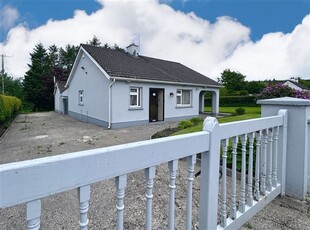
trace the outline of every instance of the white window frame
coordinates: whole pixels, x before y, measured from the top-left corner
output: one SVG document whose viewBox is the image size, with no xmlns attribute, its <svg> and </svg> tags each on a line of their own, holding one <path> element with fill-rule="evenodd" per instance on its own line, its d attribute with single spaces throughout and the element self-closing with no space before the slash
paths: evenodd
<svg viewBox="0 0 310 230">
<path fill-rule="evenodd" d="M 192 90 L 188 89 L 177 89 L 176 94 L 176 101 L 177 107 L 191 107 L 192 105 Z M 183 100 L 184 96 L 184 92 L 189 92 L 190 99 L 189 100 L 189 104 L 185 104 Z M 180 99 L 180 103 L 178 103 L 178 96 Z"/>
<path fill-rule="evenodd" d="M 142 108 L 142 88 L 140 87 L 130 87 L 129 94 L 129 107 L 132 108 Z M 135 105 L 131 105 L 131 98 L 132 96 L 136 96 L 137 97 L 136 101 L 137 103 Z M 132 92 L 132 90 L 136 90 L 136 92 Z"/>
<path fill-rule="evenodd" d="M 78 93 L 78 104 L 80 105 L 84 105 L 84 90 L 79 90 Z"/>
</svg>

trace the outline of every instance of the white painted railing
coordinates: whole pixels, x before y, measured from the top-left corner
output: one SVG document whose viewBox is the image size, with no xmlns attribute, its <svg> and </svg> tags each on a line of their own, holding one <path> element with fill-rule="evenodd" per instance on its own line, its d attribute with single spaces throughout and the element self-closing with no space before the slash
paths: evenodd
<svg viewBox="0 0 310 230">
<path fill-rule="evenodd" d="M 178 136 L 139 142 L 98 149 L 79 152 L 26 161 L 0 165 L 0 208 L 8 207 L 23 203 L 27 203 L 27 229 L 40 229 L 41 199 L 52 194 L 58 193 L 72 189 L 78 189 L 78 194 L 80 214 L 79 229 L 87 229 L 90 194 L 90 184 L 111 178 L 115 178 L 116 194 L 117 229 L 123 229 L 124 217 L 124 200 L 128 173 L 144 169 L 146 182 L 146 212 L 145 229 L 152 229 L 152 216 L 153 186 L 155 175 L 155 169 L 157 165 L 168 162 L 170 194 L 169 198 L 168 229 L 175 229 L 174 207 L 176 172 L 178 168 L 178 159 L 186 157 L 188 174 L 186 208 L 186 229 L 192 229 L 192 190 L 194 175 L 194 168 L 196 161 L 196 154 L 201 152 L 201 163 L 199 223 L 200 229 L 229 228 L 238 228 L 282 191 L 283 185 L 285 156 L 286 132 L 285 125 L 286 115 L 284 110 L 277 116 L 219 125 L 215 118 L 207 118 L 204 123 L 204 131 Z M 231 138 L 233 159 L 232 172 L 232 185 L 230 193 L 231 203 L 227 204 L 226 165 L 227 154 L 230 143 Z M 242 148 L 241 190 L 238 208 L 237 201 L 236 159 L 238 140 L 240 137 Z M 219 183 L 220 153 L 222 147 L 222 171 L 221 192 L 220 225 L 218 225 L 217 215 Z M 248 180 L 246 185 L 246 163 L 245 159 L 247 138 L 249 139 L 249 149 Z M 253 167 L 253 151 L 256 147 L 255 184 L 252 183 Z M 256 135 L 256 144 L 254 147 L 254 135 Z"/>
<path fill-rule="evenodd" d="M 220 208 L 220 217 L 218 229 L 237 229 L 249 220 L 256 213 L 277 196 L 285 191 L 285 179 L 286 151 L 287 121 L 287 117 L 286 110 L 280 110 L 278 116 L 250 120 L 219 125 L 219 139 L 221 139 L 221 147 L 222 153 L 221 158 L 221 163 L 222 177 L 220 187 L 221 192 L 219 199 L 221 203 Z M 232 148 L 230 155 L 232 161 L 231 178 L 231 186 L 228 190 L 227 179 L 227 169 L 228 147 Z M 241 155 L 241 165 L 241 180 L 239 185 L 237 178 L 237 171 L 238 155 Z M 239 149 L 240 154 L 238 154 L 238 143 L 242 144 Z M 238 187 L 240 191 L 239 194 L 236 192 Z M 231 199 L 227 203 L 227 197 Z M 254 159 L 254 149 L 256 153 Z M 239 203 L 236 202 L 239 197 Z"/>
</svg>

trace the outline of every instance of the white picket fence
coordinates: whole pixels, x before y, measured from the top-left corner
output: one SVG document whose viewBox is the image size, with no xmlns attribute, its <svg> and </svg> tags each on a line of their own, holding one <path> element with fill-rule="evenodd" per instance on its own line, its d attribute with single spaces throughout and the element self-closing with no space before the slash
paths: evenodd
<svg viewBox="0 0 310 230">
<path fill-rule="evenodd" d="M 152 229 L 152 218 L 153 184 L 155 176 L 155 167 L 160 164 L 168 162 L 169 170 L 169 200 L 168 229 L 175 229 L 175 182 L 179 158 L 187 158 L 188 174 L 186 208 L 186 229 L 192 229 L 192 189 L 194 177 L 194 166 L 196 162 L 196 154 L 201 153 L 200 199 L 199 210 L 199 229 L 235 229 L 241 226 L 266 205 L 284 191 L 285 166 L 286 154 L 286 127 L 287 115 L 285 110 L 281 110 L 277 116 L 256 119 L 219 125 L 215 118 L 205 118 L 203 131 L 189 134 L 139 142 L 92 150 L 84 151 L 25 161 L 0 165 L 0 209 L 23 203 L 27 203 L 27 229 L 40 229 L 41 199 L 47 196 L 72 189 L 78 189 L 78 193 L 80 213 L 79 229 L 87 229 L 89 221 L 88 214 L 91 184 L 111 178 L 115 178 L 117 202 L 116 206 L 117 218 L 117 229 L 123 229 L 124 217 L 124 204 L 125 190 L 127 183 L 127 174 L 143 169 L 145 170 L 146 210 L 145 229 Z M 237 193 L 237 149 L 239 139 L 241 143 L 242 166 L 241 175 L 240 194 Z M 231 188 L 227 188 L 226 181 L 227 159 L 231 148 L 232 164 L 232 183 Z M 221 195 L 218 197 L 220 161 L 222 166 Z M 218 198 L 221 201 L 220 213 L 220 220 L 218 220 Z M 257 156 L 252 156 L 255 148 Z M 227 203 L 227 197 L 230 197 L 231 202 Z M 247 151 L 249 156 L 246 162 L 246 155 Z M 255 158 L 255 171 L 253 164 Z"/>
</svg>

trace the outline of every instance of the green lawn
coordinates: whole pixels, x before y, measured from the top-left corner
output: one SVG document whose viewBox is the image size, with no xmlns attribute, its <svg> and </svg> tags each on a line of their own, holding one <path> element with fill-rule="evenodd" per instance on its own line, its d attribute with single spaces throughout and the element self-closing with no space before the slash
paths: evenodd
<svg viewBox="0 0 310 230">
<path fill-rule="evenodd" d="M 245 113 L 244 115 L 232 116 L 218 118 L 219 123 L 225 123 L 237 121 L 252 119 L 261 117 L 261 107 L 242 107 L 245 109 Z M 185 134 L 200 131 L 202 130 L 202 126 L 203 122 L 202 122 L 197 126 L 181 130 L 173 134 L 174 135 Z M 235 113 L 235 111 L 237 107 L 220 107 L 220 113 Z M 205 107 L 205 111 L 211 111 L 211 107 Z"/>
<path fill-rule="evenodd" d="M 241 107 L 245 109 L 245 113 L 248 114 L 260 114 L 261 112 L 261 107 Z M 220 107 L 219 110 L 220 113 L 235 113 L 235 110 L 239 107 Z M 210 112 L 212 111 L 211 107 L 205 107 L 205 112 Z"/>
</svg>

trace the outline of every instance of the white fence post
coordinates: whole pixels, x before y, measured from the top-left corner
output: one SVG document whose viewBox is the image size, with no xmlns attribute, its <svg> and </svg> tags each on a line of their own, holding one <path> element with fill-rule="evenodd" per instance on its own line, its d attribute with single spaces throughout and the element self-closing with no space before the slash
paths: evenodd
<svg viewBox="0 0 310 230">
<path fill-rule="evenodd" d="M 31 201 L 27 203 L 27 229 L 30 230 L 38 230 L 40 229 L 40 225 L 41 207 L 41 200 L 39 199 L 37 200 Z"/>
<path fill-rule="evenodd" d="M 220 147 L 219 126 L 217 119 L 212 117 L 207 117 L 204 121 L 203 130 L 210 132 L 210 148 L 208 152 L 203 152 L 201 155 L 201 166 L 200 189 L 200 199 L 199 222 L 199 229 L 216 229 L 217 227 L 218 196 L 219 176 Z"/>
<path fill-rule="evenodd" d="M 265 117 L 275 115 L 277 115 L 279 110 L 286 109 L 288 114 L 287 123 L 287 146 L 280 144 L 279 148 L 285 155 L 285 149 L 287 150 L 286 154 L 286 165 L 280 165 L 280 167 L 286 171 L 281 173 L 285 175 L 285 194 L 298 199 L 304 199 L 307 193 L 310 189 L 310 171 L 309 166 L 310 162 L 309 138 L 310 128 L 308 123 L 308 119 L 310 116 L 310 100 L 286 97 L 282 98 L 279 98 L 263 100 L 257 102 L 262 105 L 262 116 Z M 283 132 L 282 127 L 279 134 L 279 140 L 284 137 Z"/>
</svg>

